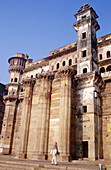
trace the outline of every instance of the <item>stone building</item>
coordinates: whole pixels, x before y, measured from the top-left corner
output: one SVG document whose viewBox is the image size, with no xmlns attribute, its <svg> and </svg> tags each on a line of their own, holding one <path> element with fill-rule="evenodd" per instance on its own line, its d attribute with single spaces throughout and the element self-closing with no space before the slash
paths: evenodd
<svg viewBox="0 0 111 170">
<path fill-rule="evenodd" d="M 43 160 L 47 159 L 50 160 L 50 151 L 56 140 L 57 141 L 60 154 L 57 160 L 64 161 L 68 161 L 74 159 L 83 159 L 94 160 L 102 158 L 105 160 L 111 160 L 111 34 L 96 39 L 96 32 L 100 27 L 97 21 L 98 16 L 94 10 L 89 4 L 84 4 L 75 15 L 78 21 L 73 24 L 74 29 L 77 31 L 77 42 L 75 42 L 55 50 L 51 51 L 49 56 L 38 61 L 34 62 L 25 54 L 18 53 L 9 59 L 9 65 L 10 81 L 7 86 L 8 90 L 8 94 L 4 98 L 6 109 L 2 128 L 1 145 L 0 150 L 1 154 L 10 154 L 19 158 L 38 159 Z"/>
<path fill-rule="evenodd" d="M 5 108 L 5 104 L 3 102 L 3 94 L 4 96 L 7 92 L 8 91 L 4 88 L 6 88 L 4 84 L 0 83 L 0 134 L 1 136 L 1 132 L 3 120 Z"/>
</svg>

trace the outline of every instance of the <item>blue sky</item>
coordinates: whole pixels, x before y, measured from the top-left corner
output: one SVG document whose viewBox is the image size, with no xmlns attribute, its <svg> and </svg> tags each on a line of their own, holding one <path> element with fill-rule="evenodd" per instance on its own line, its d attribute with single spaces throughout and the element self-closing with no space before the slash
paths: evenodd
<svg viewBox="0 0 111 170">
<path fill-rule="evenodd" d="M 108 1 L 102 0 L 0 0 L 0 82 L 5 84 L 9 83 L 10 76 L 8 72 L 8 66 L 9 68 L 8 59 L 16 53 L 21 53 L 28 54 L 30 58 L 31 58 L 35 61 L 45 57 L 49 56 L 50 51 L 63 46 L 71 43 L 77 40 L 77 35 L 75 31 L 72 27 L 73 22 L 76 22 L 74 15 L 80 8 L 83 4 L 88 3 L 92 6 L 99 16 L 98 21 L 100 25 L 100 29 L 97 33 L 97 37 L 99 37 L 111 33 L 111 0 L 106 0 Z"/>
</svg>

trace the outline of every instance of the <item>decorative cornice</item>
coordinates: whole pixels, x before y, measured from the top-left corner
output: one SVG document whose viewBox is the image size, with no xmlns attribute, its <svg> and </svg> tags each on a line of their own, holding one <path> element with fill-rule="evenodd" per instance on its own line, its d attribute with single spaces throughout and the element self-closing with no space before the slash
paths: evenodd
<svg viewBox="0 0 111 170">
<path fill-rule="evenodd" d="M 71 76 L 77 75 L 76 74 L 76 69 L 75 71 L 74 67 L 66 66 L 62 68 L 58 70 L 59 71 L 55 74 L 57 74 L 61 77 L 65 75 L 66 77 L 66 75 Z"/>
<path fill-rule="evenodd" d="M 8 69 L 9 73 L 11 71 L 15 71 L 19 72 L 23 71 L 24 67 L 25 66 L 17 65 L 10 65 L 9 70 Z"/>
<path fill-rule="evenodd" d="M 35 78 L 27 78 L 23 79 L 22 83 L 24 84 L 22 85 L 34 85 L 35 83 Z"/>
<path fill-rule="evenodd" d="M 42 79 L 49 80 L 53 80 L 54 78 L 54 74 L 51 72 L 45 72 L 43 73 L 37 74 L 37 79 Z"/>
</svg>

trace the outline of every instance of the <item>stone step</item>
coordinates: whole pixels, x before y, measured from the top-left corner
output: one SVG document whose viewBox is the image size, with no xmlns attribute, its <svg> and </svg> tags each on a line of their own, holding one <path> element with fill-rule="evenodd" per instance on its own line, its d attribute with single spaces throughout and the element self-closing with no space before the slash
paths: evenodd
<svg viewBox="0 0 111 170">
<path fill-rule="evenodd" d="M 0 156 L 0 170 L 97 170 L 99 169 L 98 166 L 99 163 L 103 164 L 103 166 L 104 170 L 111 170 L 111 162 L 109 162 L 108 161 L 107 166 L 104 161 L 99 161 L 101 162 L 95 161 L 82 161 L 84 160 L 78 161 L 77 160 L 70 162 L 58 162 L 58 165 L 50 165 L 52 164 L 48 161 L 39 161 L 35 160 L 19 159 L 5 156 L 3 157 Z"/>
</svg>

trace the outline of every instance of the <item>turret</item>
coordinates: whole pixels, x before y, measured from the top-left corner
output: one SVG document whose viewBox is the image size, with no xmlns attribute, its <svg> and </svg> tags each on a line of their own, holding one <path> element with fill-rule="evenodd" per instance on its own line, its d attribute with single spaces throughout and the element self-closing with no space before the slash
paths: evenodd
<svg viewBox="0 0 111 170">
<path fill-rule="evenodd" d="M 84 4 L 75 15 L 76 19 L 77 17 L 77 22 L 74 23 L 73 26 L 77 32 L 77 73 L 78 75 L 81 74 L 94 71 L 94 70 L 98 72 L 97 57 L 97 46 L 96 31 L 100 28 L 97 21 L 95 20 L 99 17 L 98 16 L 94 10 L 89 4 Z"/>
<path fill-rule="evenodd" d="M 10 79 L 10 83 L 8 85 L 9 88 L 8 89 L 9 92 L 8 95 L 13 95 L 11 96 L 16 95 L 17 95 L 18 85 L 21 83 L 22 79 L 22 74 L 25 67 L 25 64 L 28 58 L 28 55 L 27 54 L 25 55 L 21 53 L 16 53 L 13 58 L 12 56 L 8 61 L 10 65 L 9 67 Z"/>
</svg>

